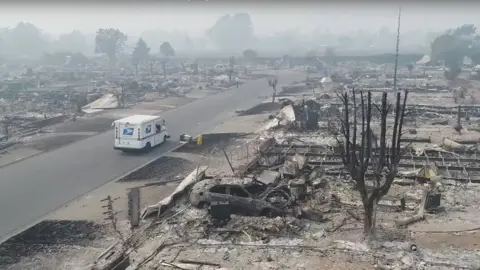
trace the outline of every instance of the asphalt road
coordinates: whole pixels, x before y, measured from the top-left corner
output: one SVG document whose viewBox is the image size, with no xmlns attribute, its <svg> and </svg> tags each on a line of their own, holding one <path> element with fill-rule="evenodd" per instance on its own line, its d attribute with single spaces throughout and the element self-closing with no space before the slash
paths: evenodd
<svg viewBox="0 0 480 270">
<path fill-rule="evenodd" d="M 180 134 L 185 133 L 195 135 L 212 130 L 216 126 L 233 115 L 236 109 L 249 108 L 260 101 L 259 96 L 266 96 L 272 94 L 265 78 L 247 83 L 231 90 L 190 103 L 162 113 L 172 136 L 170 141 L 144 155 L 127 155 L 113 149 L 113 132 L 106 132 L 66 146 L 59 149 L 36 156 L 0 169 L 0 243 L 14 235 L 41 221 L 45 215 L 74 199 L 94 189 L 127 173 L 173 149 L 179 144 L 178 139 Z M 289 84 L 295 80 L 303 80 L 305 75 L 286 71 L 279 74 L 279 86 Z"/>
</svg>

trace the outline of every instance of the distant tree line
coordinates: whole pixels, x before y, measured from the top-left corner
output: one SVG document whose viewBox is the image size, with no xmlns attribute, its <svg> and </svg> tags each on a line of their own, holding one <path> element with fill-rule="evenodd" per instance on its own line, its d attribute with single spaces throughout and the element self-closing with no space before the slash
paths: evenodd
<svg viewBox="0 0 480 270">
<path fill-rule="evenodd" d="M 192 51 L 199 49 L 211 48 L 228 55 L 237 55 L 242 54 L 245 59 L 250 61 L 266 51 L 275 52 L 291 55 L 306 55 L 323 57 L 327 62 L 334 62 L 335 51 L 346 49 L 352 49 L 359 44 L 365 48 L 377 44 L 389 45 L 394 50 L 395 35 L 385 27 L 374 33 L 360 31 L 349 36 L 344 36 L 318 28 L 313 31 L 311 35 L 300 35 L 298 31 L 286 30 L 267 37 L 258 37 L 254 35 L 254 27 L 249 13 L 237 13 L 232 15 L 227 14 L 218 18 L 216 22 L 210 28 L 205 31 L 205 37 L 192 39 L 188 34 L 177 32 L 147 31 L 139 37 L 129 37 L 119 29 L 113 28 L 100 28 L 93 37 L 76 30 L 53 38 L 31 23 L 21 22 L 14 27 L 0 29 L 0 59 L 10 55 L 35 58 L 44 57 L 51 59 L 53 55 L 67 54 L 79 61 L 79 54 L 90 55 L 95 53 L 105 55 L 113 65 L 117 60 L 119 53 L 131 54 L 133 64 L 141 64 L 152 61 L 152 55 L 159 56 L 164 63 L 167 58 L 177 55 L 179 51 Z M 432 61 L 442 61 L 450 68 L 454 69 L 459 65 L 464 56 L 468 56 L 476 64 L 480 64 L 480 39 L 476 32 L 476 27 L 471 24 L 466 24 L 443 33 L 427 35 L 432 41 L 429 46 L 431 51 Z M 402 34 L 402 45 L 407 38 L 408 33 Z M 320 44 L 331 44 L 326 46 Z"/>
<path fill-rule="evenodd" d="M 30 23 L 20 22 L 14 28 L 8 29 L 0 29 L 0 52 L 5 55 L 14 55 L 36 57 L 40 57 L 46 52 L 54 52 L 58 51 L 63 52 L 84 53 L 88 50 L 87 39 L 80 31 L 73 31 L 69 33 L 61 35 L 56 39 L 53 39 L 41 30 Z"/>
</svg>

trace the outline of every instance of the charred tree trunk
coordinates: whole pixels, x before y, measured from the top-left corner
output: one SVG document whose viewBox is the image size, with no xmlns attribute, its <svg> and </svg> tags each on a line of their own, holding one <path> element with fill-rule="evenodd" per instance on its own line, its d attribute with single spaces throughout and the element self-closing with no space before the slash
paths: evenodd
<svg viewBox="0 0 480 270">
<path fill-rule="evenodd" d="M 376 209 L 379 201 L 389 190 L 398 171 L 398 164 L 400 160 L 401 153 L 400 145 L 403 121 L 408 93 L 405 92 L 402 105 L 401 98 L 401 93 L 397 94 L 395 113 L 395 117 L 390 144 L 387 145 L 387 122 L 387 117 L 391 107 L 387 99 L 387 92 L 383 93 L 382 98 L 381 105 L 376 108 L 380 111 L 381 119 L 380 134 L 377 147 L 377 136 L 374 135 L 371 129 L 372 107 L 373 106 L 371 94 L 369 91 L 366 99 L 361 91 L 360 94 L 361 122 L 357 121 L 360 115 L 357 111 L 357 96 L 354 89 L 350 99 L 348 93 L 344 93 L 341 97 L 344 108 L 344 114 L 341 120 L 341 132 L 344 138 L 343 142 L 339 140 L 339 144 L 343 146 L 342 160 L 346 169 L 356 183 L 356 187 L 361 195 L 362 201 L 364 208 L 364 232 L 366 237 L 371 238 L 375 238 L 376 226 Z M 368 169 L 373 170 L 374 174 L 372 181 L 373 185 L 367 188 L 366 178 L 365 175 Z M 378 151 L 378 155 L 372 155 L 373 143 Z M 357 138 L 360 134 L 360 146 L 358 145 Z"/>
<path fill-rule="evenodd" d="M 111 52 L 107 54 L 107 56 L 109 60 L 110 68 L 115 68 L 116 66 L 116 54 L 115 52 Z"/>
<path fill-rule="evenodd" d="M 273 91 L 272 96 L 272 103 L 275 103 L 276 95 L 276 87 L 274 86 L 272 86 Z"/>
<path fill-rule="evenodd" d="M 277 79 L 275 78 L 273 78 L 268 80 L 268 85 L 271 86 L 273 91 L 272 96 L 272 103 L 275 103 L 276 95 L 276 93 L 277 89 L 276 91 Z"/>
<path fill-rule="evenodd" d="M 364 235 L 366 236 L 375 235 L 375 226 L 374 213 L 375 213 L 373 204 L 366 202 L 363 204 L 364 212 Z"/>
<path fill-rule="evenodd" d="M 167 78 L 166 63 L 165 61 L 164 61 L 162 64 L 162 69 L 165 81 Z"/>
<path fill-rule="evenodd" d="M 153 70 L 154 72 L 154 63 L 152 60 L 150 63 L 150 74 L 153 78 L 153 72 L 154 74 Z"/>
</svg>

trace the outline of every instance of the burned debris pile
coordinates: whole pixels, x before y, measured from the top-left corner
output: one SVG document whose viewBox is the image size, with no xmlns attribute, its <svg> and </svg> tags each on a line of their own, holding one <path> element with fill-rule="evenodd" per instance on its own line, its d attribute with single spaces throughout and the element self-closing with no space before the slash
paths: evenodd
<svg viewBox="0 0 480 270">
<path fill-rule="evenodd" d="M 131 248 L 129 269 L 147 269 L 152 266 L 191 269 L 234 269 L 238 262 L 244 260 L 254 265 L 267 265 L 272 269 L 313 269 L 324 264 L 319 258 L 347 260 L 368 269 L 475 269 L 480 263 L 474 240 L 478 236 L 480 178 L 477 154 L 480 140 L 477 104 L 456 104 L 453 91 L 434 76 L 400 70 L 398 91 L 392 91 L 392 76 L 386 67 L 368 68 L 359 64 L 353 67 L 340 64 L 331 74 L 316 78 L 310 74 L 306 80 L 290 87 L 284 87 L 273 102 L 270 98 L 256 107 L 238 112 L 242 115 L 262 114 L 265 124 L 259 135 L 264 147 L 256 147 L 255 157 L 239 170 L 237 166 L 226 174 L 212 174 L 205 170 L 205 176 L 190 178 L 164 207 L 156 206 L 157 219 L 147 221 L 151 241 Z M 374 236 L 365 240 L 366 226 L 370 228 L 375 224 Z M 404 90 L 408 91 L 408 102 L 402 101 Z M 346 137 L 346 123 L 350 133 Z M 381 192 L 383 196 L 370 196 Z"/>
<path fill-rule="evenodd" d="M 62 122 L 66 118 L 75 112 L 73 102 L 74 96 L 59 92 L 46 92 L 42 93 L 30 92 L 9 92 L 5 93 L 0 91 L 0 109 L 1 107 L 0 117 L 1 125 L 3 128 L 0 132 L 10 137 L 18 137 L 46 126 Z"/>
<path fill-rule="evenodd" d="M 345 174 L 339 166 L 323 164 L 316 157 L 294 152 L 299 149 L 313 149 L 320 152 L 320 145 L 308 145 L 302 146 L 279 140 L 262 154 L 258 161 L 242 175 L 216 177 L 205 175 L 192 182 L 193 177 L 185 183 L 180 184 L 184 189 L 175 195 L 174 201 L 169 199 L 168 208 L 162 208 L 160 218 L 151 223 L 148 236 L 153 238 L 149 245 L 136 247 L 136 252 L 130 253 L 130 269 L 145 269 L 157 265 L 186 267 L 196 263 L 207 265 L 215 264 L 214 269 L 231 265 L 230 255 L 241 250 L 248 253 L 250 249 L 269 249 L 268 261 L 275 265 L 281 261 L 282 250 L 308 250 L 333 255 L 343 254 L 361 262 L 374 260 L 376 265 L 387 269 L 406 268 L 420 265 L 427 269 L 437 269 L 443 265 L 471 267 L 479 260 L 474 254 L 465 253 L 462 262 L 455 262 L 456 251 L 447 256 L 440 255 L 415 244 L 415 240 L 404 228 L 409 223 L 425 219 L 442 219 L 446 209 L 459 208 L 458 202 L 451 201 L 457 188 L 438 179 L 439 169 L 433 166 L 423 166 L 411 183 L 399 174 L 388 195 L 378 202 L 377 218 L 379 223 L 378 236 L 381 240 L 380 244 L 372 246 L 358 243 L 356 236 L 361 233 L 363 216 L 362 204 L 354 183 Z M 199 252 L 206 255 L 212 250 L 222 249 L 220 256 L 198 257 Z M 324 151 L 330 151 L 329 146 L 322 146 Z M 422 182 L 428 183 L 428 188 L 422 187 Z M 193 171 L 192 176 L 201 175 Z"/>
<path fill-rule="evenodd" d="M 433 165 L 423 166 L 410 177 L 401 169 L 388 195 L 378 202 L 377 218 L 380 225 L 377 238 L 383 239 L 378 247 L 358 243 L 355 236 L 362 232 L 363 212 L 355 185 L 342 169 L 340 164 L 330 164 L 309 153 L 327 152 L 335 149 L 327 145 L 299 144 L 280 137 L 277 142 L 261 153 L 257 162 L 241 175 L 215 177 L 193 171 L 179 187 L 175 193 L 175 199 L 165 198 L 159 218 L 149 225 L 149 237 L 154 237 L 149 245 L 136 247 L 136 252 L 130 253 L 130 269 L 144 269 L 156 265 L 171 265 L 183 267 L 196 263 L 215 264 L 214 269 L 230 264 L 228 254 L 243 250 L 269 248 L 273 254 L 269 262 L 282 261 L 278 256 L 285 249 L 314 251 L 323 254 L 344 254 L 360 261 L 371 261 L 375 252 L 375 264 L 390 269 L 422 265 L 426 270 L 445 265 L 470 267 L 480 259 L 473 254 L 465 253 L 463 262 L 455 262 L 456 250 L 448 256 L 440 255 L 416 245 L 409 232 L 404 229 L 407 224 L 424 219 L 442 220 L 446 210 L 458 209 L 458 202 L 452 201 L 459 186 L 439 179 L 440 169 Z M 207 252 L 211 248 L 224 250 L 219 258 L 198 258 L 198 252 Z M 300 141 L 307 141 L 300 133 L 296 133 Z M 428 183 L 428 187 L 422 187 L 422 183 Z"/>
</svg>

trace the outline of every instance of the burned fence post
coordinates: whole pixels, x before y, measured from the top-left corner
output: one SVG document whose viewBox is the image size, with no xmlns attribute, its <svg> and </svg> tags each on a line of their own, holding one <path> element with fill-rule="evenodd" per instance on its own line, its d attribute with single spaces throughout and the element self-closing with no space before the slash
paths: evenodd
<svg viewBox="0 0 480 270">
<path fill-rule="evenodd" d="M 224 148 L 222 148 L 222 150 L 228 163 L 228 164 L 232 171 L 232 173 L 235 173 L 234 169 L 229 158 L 228 157 L 228 156 Z"/>
<path fill-rule="evenodd" d="M 112 198 L 109 194 L 105 199 L 99 200 L 102 202 L 106 202 L 106 204 L 101 207 L 106 209 L 106 211 L 102 213 L 105 215 L 105 220 L 110 222 L 114 231 L 116 232 L 118 236 L 120 241 L 125 244 L 125 240 L 123 235 L 118 228 L 117 222 L 118 222 L 116 215 L 119 213 L 115 211 L 113 207 L 113 201 L 119 198 L 116 198 L 112 199 Z"/>
</svg>

